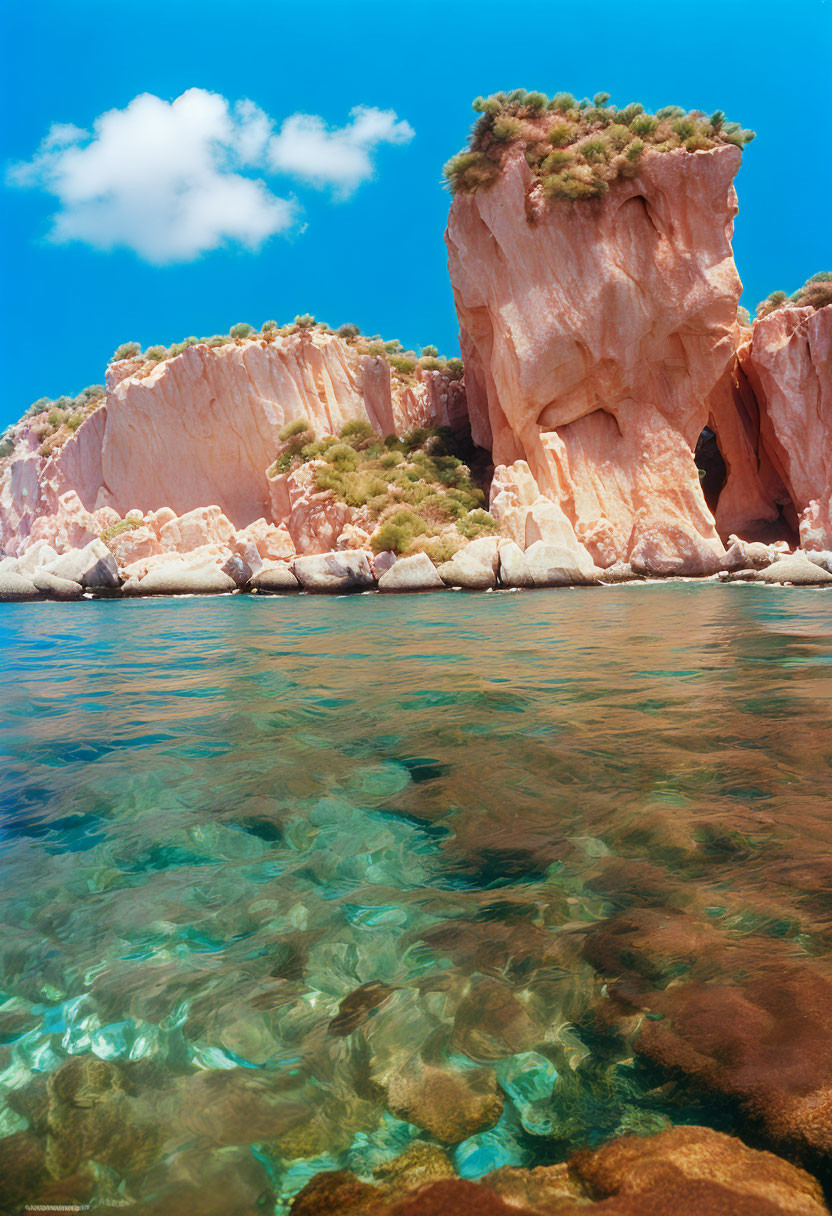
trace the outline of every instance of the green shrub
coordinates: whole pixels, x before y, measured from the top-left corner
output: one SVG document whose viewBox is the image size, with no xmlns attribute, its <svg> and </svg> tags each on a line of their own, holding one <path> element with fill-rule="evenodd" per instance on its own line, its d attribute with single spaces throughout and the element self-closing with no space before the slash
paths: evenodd
<svg viewBox="0 0 832 1216">
<path fill-rule="evenodd" d="M 710 125 L 714 132 L 719 132 L 723 127 L 725 123 L 726 117 L 723 111 L 719 110 L 714 111 L 709 118 Z"/>
<path fill-rule="evenodd" d="M 138 356 L 141 352 L 141 347 L 139 343 L 135 342 L 126 342 L 117 347 L 109 362 L 117 362 L 126 359 Z"/>
<path fill-rule="evenodd" d="M 14 444 L 11 438 L 5 436 L 0 442 L 0 459 L 4 459 L 11 455 L 14 449 Z"/>
<path fill-rule="evenodd" d="M 577 109 L 577 104 L 576 100 L 572 94 L 567 92 L 561 92 L 554 95 L 549 103 L 548 108 L 553 111 L 568 113 Z"/>
<path fill-rule="evenodd" d="M 608 151 L 606 143 L 600 139 L 595 138 L 584 141 L 580 146 L 579 150 L 582 155 L 589 164 L 597 163 L 607 159 Z"/>
<path fill-rule="evenodd" d="M 340 338 L 347 340 L 355 338 L 359 336 L 361 331 L 359 327 L 353 323 L 345 323 L 338 328 L 337 333 Z"/>
<path fill-rule="evenodd" d="M 423 552 L 437 565 L 450 560 L 465 542 L 458 539 L 454 539 L 453 535 L 445 536 L 441 535 L 436 537 L 421 536 L 414 539 L 409 548 L 410 553 Z"/>
<path fill-rule="evenodd" d="M 134 518 L 126 518 L 118 521 L 103 531 L 100 535 L 100 539 L 109 547 L 110 543 L 118 536 L 126 532 L 143 526 L 144 520 L 137 520 Z"/>
<path fill-rule="evenodd" d="M 66 419 L 66 426 L 74 433 L 85 420 L 86 415 L 81 412 L 76 412 Z"/>
<path fill-rule="evenodd" d="M 268 333 L 276 331 L 279 327 L 275 320 L 266 320 L 261 327 L 261 333 Z"/>
<path fill-rule="evenodd" d="M 298 329 L 307 329 L 312 328 L 315 324 L 315 318 L 310 314 L 303 314 L 295 317 L 294 324 Z"/>
<path fill-rule="evenodd" d="M 311 432 L 312 428 L 308 420 L 304 417 L 300 417 L 286 423 L 282 429 L 278 432 L 278 437 L 283 443 L 298 435 Z"/>
<path fill-rule="evenodd" d="M 214 348 L 227 344 L 230 340 L 228 336 L 224 335 L 215 335 L 212 337 L 204 340 L 209 347 Z"/>
<path fill-rule="evenodd" d="M 618 151 L 623 150 L 629 143 L 632 137 L 632 133 L 629 127 L 623 124 L 615 123 L 608 127 L 606 134 L 606 138 L 610 145 Z"/>
<path fill-rule="evenodd" d="M 755 315 L 757 319 L 761 319 L 766 316 L 771 312 L 785 304 L 788 299 L 786 292 L 781 290 L 776 290 L 757 305 Z"/>
<path fill-rule="evenodd" d="M 546 137 L 548 142 L 555 147 L 564 147 L 574 142 L 578 134 L 578 127 L 571 123 L 563 121 L 557 121 L 549 130 Z"/>
<path fill-rule="evenodd" d="M 639 103 L 631 103 L 617 112 L 617 121 L 622 124 L 629 126 L 635 118 L 644 113 L 644 107 Z"/>
<path fill-rule="evenodd" d="M 658 125 L 658 121 L 654 116 L 644 113 L 640 113 L 633 118 L 629 125 L 635 135 L 646 138 L 654 133 Z"/>
<path fill-rule="evenodd" d="M 388 362 L 393 369 L 403 374 L 409 374 L 413 372 L 418 365 L 416 359 L 405 356 L 390 356 Z"/>
<path fill-rule="evenodd" d="M 83 389 L 79 395 L 85 402 L 101 399 L 106 395 L 106 390 L 104 386 L 100 384 L 94 384 Z"/>
<path fill-rule="evenodd" d="M 460 152 L 448 161 L 443 170 L 446 181 L 452 193 L 474 193 L 479 189 L 491 185 L 499 174 L 500 168 L 499 163 L 491 159 L 480 151 Z"/>
<path fill-rule="evenodd" d="M 253 327 L 248 323 L 242 321 L 231 326 L 229 332 L 231 338 L 235 340 L 247 338 L 253 331 Z"/>
<path fill-rule="evenodd" d="M 506 116 L 495 121 L 492 128 L 492 136 L 498 143 L 509 143 L 519 138 L 523 132 L 522 123 L 516 118 L 512 116 Z"/>
<path fill-rule="evenodd" d="M 446 361 L 445 368 L 446 374 L 453 379 L 462 379 L 464 372 L 464 368 L 462 359 L 457 357 L 452 357 Z"/>
<path fill-rule="evenodd" d="M 360 419 L 354 419 L 346 422 L 342 427 L 339 433 L 341 439 L 348 441 L 359 441 L 374 438 L 376 434 L 373 427 L 368 421 Z"/>
<path fill-rule="evenodd" d="M 168 351 L 166 347 L 161 345 L 156 345 L 147 349 L 144 357 L 152 362 L 159 362 L 165 360 L 168 355 Z"/>
<path fill-rule="evenodd" d="M 641 156 L 644 150 L 645 145 L 641 139 L 635 139 L 626 147 L 624 154 L 627 160 L 631 162 L 636 162 Z"/>
<path fill-rule="evenodd" d="M 423 355 L 418 362 L 421 369 L 428 371 L 439 371 L 443 369 L 443 363 L 439 358 Z"/>
<path fill-rule="evenodd" d="M 683 141 L 693 136 L 696 132 L 696 125 L 690 118 L 683 117 L 674 119 L 671 124 L 672 128 L 679 137 Z"/>
<path fill-rule="evenodd" d="M 656 111 L 656 118 L 660 120 L 669 120 L 682 117 L 686 114 L 684 108 L 677 105 L 672 105 L 661 108 Z"/>
<path fill-rule="evenodd" d="M 461 534 L 470 539 L 475 539 L 480 536 L 491 535 L 499 531 L 499 525 L 489 513 L 484 510 L 478 508 L 471 511 L 462 519 L 458 522 L 457 527 Z"/>
<path fill-rule="evenodd" d="M 328 462 L 341 472 L 353 471 L 358 467 L 359 459 L 358 455 L 353 447 L 343 442 L 332 445 L 326 452 L 326 458 Z"/>
<path fill-rule="evenodd" d="M 424 357 L 436 358 L 439 354 L 438 348 L 432 345 L 426 345 L 421 348 L 421 355 Z"/>
<path fill-rule="evenodd" d="M 409 508 L 402 507 L 393 511 L 386 517 L 373 534 L 372 545 L 375 552 L 390 551 L 401 554 L 407 550 L 414 538 L 430 532 L 429 524 L 421 515 Z"/>
</svg>

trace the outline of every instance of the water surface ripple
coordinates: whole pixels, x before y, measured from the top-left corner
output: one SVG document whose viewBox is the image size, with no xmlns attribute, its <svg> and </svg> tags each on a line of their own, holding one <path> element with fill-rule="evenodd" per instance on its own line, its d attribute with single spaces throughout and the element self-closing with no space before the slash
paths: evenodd
<svg viewBox="0 0 832 1216">
<path fill-rule="evenodd" d="M 693 923 L 710 956 L 737 949 L 730 983 L 744 987 L 758 957 L 805 965 L 828 980 L 832 871 L 832 595 L 805 589 L 675 584 L 517 594 L 196 599 L 0 606 L 0 876 L 0 1153 L 12 1202 L 48 1198 L 137 1204 L 154 1200 L 153 1213 L 199 1209 L 201 1189 L 222 1189 L 225 1213 L 284 1209 L 317 1170 L 348 1167 L 364 1176 L 419 1138 L 444 1143 L 461 1175 L 564 1159 L 575 1147 L 692 1120 L 735 1131 L 743 1119 L 742 1099 L 661 1071 L 660 1053 L 636 1050 L 639 1020 L 609 1017 L 610 985 L 640 1014 L 686 986 L 697 963 L 688 937 L 660 949 L 655 934 Z M 615 955 L 610 927 L 627 939 Z"/>
</svg>

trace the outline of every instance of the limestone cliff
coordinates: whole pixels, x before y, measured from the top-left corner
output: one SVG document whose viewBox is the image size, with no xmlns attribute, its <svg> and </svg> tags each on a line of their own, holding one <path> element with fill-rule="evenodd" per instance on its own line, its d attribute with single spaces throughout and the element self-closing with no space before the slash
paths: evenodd
<svg viewBox="0 0 832 1216">
<path fill-rule="evenodd" d="M 700 573 L 715 569 L 724 550 L 703 494 L 693 452 L 708 417 L 707 399 L 735 357 L 737 304 L 741 288 L 730 245 L 737 202 L 732 181 L 742 159 L 739 149 L 725 145 L 702 151 L 645 152 L 634 175 L 614 180 L 603 197 L 574 204 L 547 200 L 519 148 L 505 159 L 498 179 L 490 188 L 454 197 L 446 237 L 466 371 L 466 388 L 473 438 L 493 453 L 498 506 L 510 530 L 540 532 L 541 494 L 554 510 L 559 543 L 568 524 L 599 566 L 625 559 L 653 573 Z"/>
</svg>

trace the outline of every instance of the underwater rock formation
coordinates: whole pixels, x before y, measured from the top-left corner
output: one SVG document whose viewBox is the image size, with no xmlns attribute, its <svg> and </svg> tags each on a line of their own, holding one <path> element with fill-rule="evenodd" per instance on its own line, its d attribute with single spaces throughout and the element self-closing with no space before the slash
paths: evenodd
<svg viewBox="0 0 832 1216">
<path fill-rule="evenodd" d="M 390 1162 L 374 1183 L 363 1181 L 345 1170 L 319 1174 L 299 1193 L 291 1207 L 292 1216 L 440 1216 L 589 1216 L 595 1209 L 611 1216 L 642 1216 L 675 1212 L 711 1216 L 819 1216 L 828 1213 L 819 1184 L 806 1172 L 768 1152 L 754 1151 L 733 1137 L 700 1127 L 678 1127 L 650 1137 L 630 1136 L 615 1140 L 598 1150 L 577 1152 L 565 1163 L 528 1169 L 505 1167 L 485 1176 L 479 1183 L 447 1177 L 441 1151 L 426 1145 L 420 1158 Z"/>
</svg>

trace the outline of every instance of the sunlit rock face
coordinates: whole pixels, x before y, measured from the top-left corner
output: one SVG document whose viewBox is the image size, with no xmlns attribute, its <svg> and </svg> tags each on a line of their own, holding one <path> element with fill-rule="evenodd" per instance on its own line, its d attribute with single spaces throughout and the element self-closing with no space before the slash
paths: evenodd
<svg viewBox="0 0 832 1216">
<path fill-rule="evenodd" d="M 598 566 L 625 559 L 653 573 L 707 572 L 724 552 L 701 486 L 692 451 L 708 419 L 707 398 L 735 356 L 737 304 L 741 288 L 730 247 L 737 204 L 733 181 L 741 160 L 739 149 L 725 146 L 707 151 L 645 155 L 635 177 L 616 180 L 603 200 L 570 204 L 545 201 L 521 154 L 511 158 L 494 188 L 454 198 L 446 236 L 466 374 L 466 391 L 474 441 L 490 449 L 500 478 L 500 467 L 525 462 L 538 493 L 558 506 Z"/>
<path fill-rule="evenodd" d="M 39 455 L 37 438 L 19 446 L 0 484 L 0 539 L 8 553 L 24 549 L 33 533 L 53 536 L 70 528 L 78 545 L 132 509 L 145 513 L 169 506 L 177 516 L 205 506 L 217 506 L 238 530 L 262 518 L 280 525 L 284 517 L 274 517 L 267 472 L 280 447 L 279 433 L 288 422 L 306 418 L 316 435 L 337 433 L 347 421 L 367 421 L 381 434 L 401 433 L 421 424 L 458 426 L 465 423 L 464 387 L 441 373 L 418 370 L 412 384 L 394 377 L 385 358 L 364 355 L 334 335 L 317 329 L 297 332 L 270 342 L 254 340 L 213 348 L 198 344 L 151 369 L 135 359 L 115 364 L 108 370 L 107 402 L 84 422 L 73 437 L 48 459 Z M 114 513 L 103 523 L 97 516 L 105 509 Z M 36 525 L 43 517 L 54 517 L 50 524 Z"/>
<path fill-rule="evenodd" d="M 792 307 L 778 309 L 755 323 L 751 340 L 740 352 L 741 366 L 755 394 L 760 410 L 760 438 L 762 451 L 784 487 L 799 531 L 801 547 L 811 550 L 832 549 L 832 305 L 819 309 Z"/>
</svg>

